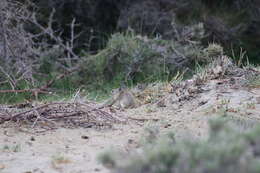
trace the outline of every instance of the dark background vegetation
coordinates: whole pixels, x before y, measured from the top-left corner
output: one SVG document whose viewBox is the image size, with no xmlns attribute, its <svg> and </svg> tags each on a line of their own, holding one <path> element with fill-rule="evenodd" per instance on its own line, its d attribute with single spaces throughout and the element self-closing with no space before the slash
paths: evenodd
<svg viewBox="0 0 260 173">
<path fill-rule="evenodd" d="M 178 71 L 187 71 L 192 74 L 192 66 L 206 57 L 202 53 L 209 43 L 216 43 L 222 46 L 226 54 L 238 61 L 242 56 L 244 61 L 248 59 L 251 63 L 258 64 L 260 60 L 260 2 L 256 0 L 222 0 L 218 1 L 200 0 L 34 0 L 30 1 L 26 0 L 4 1 L 2 5 L 1 31 L 1 46 L 7 42 L 10 48 L 3 51 L 0 57 L 1 74 L 0 79 L 1 89 L 7 89 L 18 90 L 36 88 L 53 92 L 68 91 L 72 92 L 82 86 L 89 91 L 108 93 L 112 88 L 119 87 L 122 81 L 133 84 L 140 82 L 149 82 L 157 80 L 169 80 Z M 16 93 L 4 93 L 4 101 L 18 101 Z M 29 93 L 20 92 L 23 97 L 31 97 Z M 66 75 L 60 78 L 62 74 Z M 159 75 L 155 76 L 154 72 Z"/>
<path fill-rule="evenodd" d="M 251 60 L 256 61 L 259 59 L 260 33 L 259 29 L 260 25 L 260 3 L 256 0 L 222 0 L 218 1 L 200 0 L 125 0 L 127 1 L 119 0 L 57 0 L 53 1 L 37 0 L 35 2 L 39 9 L 42 15 L 42 20 L 46 20 L 53 7 L 56 11 L 55 15 L 56 23 L 56 27 L 63 30 L 64 37 L 70 33 L 70 29 L 69 25 L 73 18 L 81 25 L 77 30 L 83 32 L 82 36 L 78 41 L 78 47 L 88 46 L 92 50 L 96 50 L 104 47 L 104 41 L 108 39 L 112 33 L 125 30 L 130 27 L 135 31 L 144 35 L 153 36 L 159 35 L 166 39 L 172 39 L 176 37 L 175 29 L 180 30 L 184 27 L 195 23 L 202 22 L 206 29 L 206 36 L 203 41 L 205 45 L 211 42 L 221 43 L 229 52 L 231 48 L 238 49 L 241 47 L 246 50 Z M 92 43 L 89 45 L 86 43 Z"/>
</svg>

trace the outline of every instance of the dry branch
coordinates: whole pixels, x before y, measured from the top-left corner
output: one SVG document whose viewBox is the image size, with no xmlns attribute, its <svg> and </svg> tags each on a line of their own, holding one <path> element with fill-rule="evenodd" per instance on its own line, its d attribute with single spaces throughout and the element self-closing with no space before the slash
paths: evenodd
<svg viewBox="0 0 260 173">
<path fill-rule="evenodd" d="M 126 119 L 122 115 L 111 113 L 108 111 L 99 109 L 95 109 L 95 104 L 91 103 L 68 102 L 58 102 L 54 103 L 43 104 L 35 107 L 30 108 L 26 108 L 20 109 L 11 107 L 11 106 L 3 108 L 0 107 L 0 124 L 10 121 L 17 122 L 26 122 L 34 128 L 38 125 L 38 127 L 45 128 L 46 126 L 54 128 L 58 128 L 59 126 L 72 128 L 79 127 L 89 128 L 92 127 L 112 127 L 114 123 L 125 123 Z"/>
<path fill-rule="evenodd" d="M 71 25 L 71 33 L 69 41 L 60 37 L 61 33 L 53 29 L 54 16 L 55 10 L 52 11 L 46 25 L 42 24 L 36 17 L 37 9 L 34 8 L 34 4 L 29 1 L 25 3 L 20 3 L 16 1 L 1 0 L 0 3 L 0 71 L 1 79 L 0 84 L 4 84 L 8 83 L 11 88 L 8 90 L 2 90 L 0 93 L 15 93 L 30 92 L 37 97 L 38 93 L 49 93 L 45 91 L 56 81 L 65 77 L 75 71 L 77 65 L 80 58 L 74 51 L 74 42 L 80 35 L 80 33 L 75 33 L 75 29 L 78 25 L 75 19 L 72 20 Z M 35 85 L 38 79 L 34 77 L 37 76 L 39 72 L 39 68 L 42 64 L 42 61 L 48 53 L 53 53 L 49 51 L 58 51 L 57 59 L 51 61 L 54 65 L 59 64 L 61 60 L 63 67 L 66 72 L 67 73 L 61 74 L 49 81 L 43 86 L 39 88 Z M 31 86 L 33 86 L 32 89 L 27 89 L 19 90 L 19 81 L 26 81 Z M 25 29 L 25 26 L 29 26 L 37 28 L 37 33 L 31 33 Z M 51 40 L 55 44 L 51 44 L 45 40 Z"/>
<path fill-rule="evenodd" d="M 51 92 L 48 92 L 47 89 L 52 86 L 55 81 L 62 79 L 65 77 L 78 70 L 78 68 L 73 68 L 73 69 L 69 71 L 59 75 L 49 81 L 44 85 L 41 87 L 33 89 L 29 89 L 15 90 L 16 89 L 10 90 L 0 90 L 0 93 L 24 93 L 28 92 L 35 96 L 37 100 L 38 98 L 38 94 L 51 94 Z"/>
</svg>

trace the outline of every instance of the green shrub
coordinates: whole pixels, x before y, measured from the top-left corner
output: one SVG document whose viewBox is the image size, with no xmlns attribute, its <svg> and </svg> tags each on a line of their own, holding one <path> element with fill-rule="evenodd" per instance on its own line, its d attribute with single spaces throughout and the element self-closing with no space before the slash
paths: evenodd
<svg viewBox="0 0 260 173">
<path fill-rule="evenodd" d="M 118 33 L 113 35 L 108 42 L 106 48 L 100 52 L 96 55 L 92 56 L 89 61 L 86 62 L 86 67 L 88 67 L 84 69 L 87 74 L 88 78 L 94 77 L 98 77 L 98 81 L 120 81 L 124 80 L 128 81 L 133 79 L 139 78 L 139 80 L 144 80 L 150 78 L 151 80 L 157 78 L 161 79 L 167 72 L 167 69 L 164 68 L 163 62 L 159 62 L 162 60 L 162 55 L 152 48 L 152 46 L 140 37 L 140 39 L 132 33 L 122 34 Z"/>
<path fill-rule="evenodd" d="M 167 136 L 161 137 L 152 144 L 148 143 L 144 145 L 141 152 L 130 154 L 130 156 L 114 160 L 114 172 L 117 173 L 189 173 L 245 173 L 256 173 L 260 171 L 260 160 L 259 156 L 260 140 L 260 127 L 255 128 L 243 133 L 239 133 L 234 129 L 224 124 L 223 120 L 217 120 L 210 123 L 211 127 L 208 139 L 206 140 L 194 141 L 184 140 L 176 142 L 173 142 L 172 137 Z M 112 153 L 114 159 L 115 153 Z M 105 160 L 102 161 L 105 165 Z"/>
<path fill-rule="evenodd" d="M 192 61 L 194 60 L 203 53 L 202 48 L 198 45 L 183 45 L 180 43 L 173 41 L 164 40 L 160 38 L 155 38 L 151 39 L 145 36 L 136 35 L 135 33 L 131 32 L 124 33 L 117 33 L 111 36 L 105 48 L 97 54 L 89 57 L 87 59 L 81 66 L 81 75 L 84 75 L 86 80 L 93 82 L 93 78 L 98 83 L 102 84 L 106 82 L 111 82 L 117 85 L 123 81 L 130 83 L 164 81 L 172 78 L 175 72 L 183 70 L 190 66 Z"/>
</svg>

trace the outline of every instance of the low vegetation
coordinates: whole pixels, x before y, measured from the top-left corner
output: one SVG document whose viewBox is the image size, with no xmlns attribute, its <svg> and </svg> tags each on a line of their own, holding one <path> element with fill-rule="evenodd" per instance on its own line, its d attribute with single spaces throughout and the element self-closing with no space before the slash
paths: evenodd
<svg viewBox="0 0 260 173">
<path fill-rule="evenodd" d="M 115 153 L 106 153 L 101 156 L 100 160 L 103 164 L 111 167 L 115 173 L 168 173 L 172 172 L 189 173 L 223 172 L 227 173 L 231 172 L 244 173 L 248 172 L 252 173 L 256 173 L 260 171 L 259 147 L 260 135 L 259 137 L 260 128 L 251 129 L 246 132 L 240 133 L 233 127 L 227 124 L 227 119 L 219 119 L 210 122 L 210 130 L 209 137 L 206 139 L 197 141 L 191 140 L 183 140 L 176 142 L 172 134 L 159 137 L 154 140 L 149 140 L 145 143 L 140 151 L 136 151 L 129 154 L 123 154 L 115 155 Z"/>
</svg>

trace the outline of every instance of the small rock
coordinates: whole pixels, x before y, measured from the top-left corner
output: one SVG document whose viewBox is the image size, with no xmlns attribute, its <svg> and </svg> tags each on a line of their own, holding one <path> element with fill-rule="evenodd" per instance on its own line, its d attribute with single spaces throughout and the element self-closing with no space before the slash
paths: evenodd
<svg viewBox="0 0 260 173">
<path fill-rule="evenodd" d="M 171 124 L 168 124 L 164 125 L 164 128 L 168 128 L 171 127 Z"/>
<path fill-rule="evenodd" d="M 198 103 L 198 106 L 206 105 L 205 104 L 209 101 L 202 101 Z"/>
<path fill-rule="evenodd" d="M 94 171 L 96 172 L 100 172 L 102 170 L 98 168 L 95 168 Z"/>
<path fill-rule="evenodd" d="M 134 143 L 134 140 L 132 139 L 128 139 L 128 143 L 130 144 Z"/>
<path fill-rule="evenodd" d="M 85 135 L 82 135 L 81 138 L 84 139 L 89 139 L 89 137 Z"/>
</svg>

